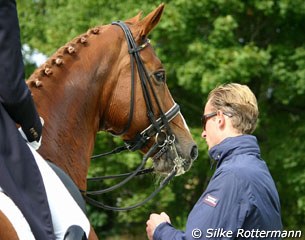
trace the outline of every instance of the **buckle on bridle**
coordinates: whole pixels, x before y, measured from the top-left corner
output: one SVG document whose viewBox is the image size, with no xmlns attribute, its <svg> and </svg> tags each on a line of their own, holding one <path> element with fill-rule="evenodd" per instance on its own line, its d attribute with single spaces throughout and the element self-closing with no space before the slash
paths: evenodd
<svg viewBox="0 0 305 240">
<path fill-rule="evenodd" d="M 156 145 L 157 143 L 159 147 L 164 147 L 166 145 L 170 145 L 174 144 L 175 140 L 175 135 L 173 134 L 168 135 L 166 131 L 164 130 L 162 130 L 156 134 L 155 139 Z"/>
<path fill-rule="evenodd" d="M 164 147 L 168 142 L 168 137 L 167 133 L 163 130 L 162 130 L 156 134 L 155 139 L 156 144 L 160 147 Z"/>
</svg>

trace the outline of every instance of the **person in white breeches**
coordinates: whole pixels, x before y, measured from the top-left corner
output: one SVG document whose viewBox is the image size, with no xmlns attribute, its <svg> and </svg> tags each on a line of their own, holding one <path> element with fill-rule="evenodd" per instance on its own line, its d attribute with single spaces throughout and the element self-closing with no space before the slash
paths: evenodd
<svg viewBox="0 0 305 240">
<path fill-rule="evenodd" d="M 69 227 L 74 225 L 79 226 L 83 229 L 88 239 L 90 228 L 90 224 L 86 216 L 71 195 L 62 182 L 56 174 L 42 157 L 37 153 L 35 149 L 29 146 L 35 158 L 37 164 L 41 173 L 45 187 L 50 208 L 54 230 L 55 235 L 58 240 L 64 239 L 64 237 Z"/>
<path fill-rule="evenodd" d="M 71 236 L 71 225 L 74 228 L 80 228 L 85 232 L 86 238 L 83 235 L 80 239 L 84 239 L 88 238 L 90 230 L 90 224 L 88 219 L 54 171 L 34 148 L 28 144 L 35 158 L 37 164 L 42 176 L 45 187 L 50 209 L 56 240 L 70 239 L 66 237 L 70 234 Z M 19 209 L 14 204 L 3 192 L 2 188 L 0 186 L 0 209 L 8 218 L 13 224 L 20 239 L 30 240 L 35 239 L 28 224 Z"/>
</svg>

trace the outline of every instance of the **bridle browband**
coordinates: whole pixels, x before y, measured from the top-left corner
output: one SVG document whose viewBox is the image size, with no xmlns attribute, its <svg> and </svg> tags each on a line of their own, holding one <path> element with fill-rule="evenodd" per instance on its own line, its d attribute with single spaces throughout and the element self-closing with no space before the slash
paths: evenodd
<svg viewBox="0 0 305 240">
<path fill-rule="evenodd" d="M 97 181 L 105 179 L 126 177 L 126 178 L 114 186 L 104 189 L 93 191 L 82 191 L 83 195 L 87 202 L 94 206 L 109 210 L 121 211 L 126 210 L 130 210 L 143 205 L 151 199 L 165 187 L 168 183 L 177 173 L 181 174 L 183 172 L 175 144 L 175 136 L 172 132 L 168 123 L 180 113 L 179 105 L 175 103 L 165 114 L 161 107 L 160 102 L 155 92 L 149 76 L 141 58 L 139 52 L 150 44 L 148 39 L 138 47 L 128 26 L 123 21 L 117 21 L 112 23 L 112 25 L 117 25 L 123 30 L 128 46 L 128 51 L 130 55 L 131 75 L 131 94 L 129 116 L 126 126 L 119 132 L 114 135 L 123 135 L 128 131 L 131 125 L 133 117 L 134 107 L 135 75 L 135 63 L 136 63 L 147 111 L 148 118 L 151 124 L 149 126 L 136 136 L 136 139 L 126 142 L 124 146 L 115 149 L 109 152 L 93 156 L 90 158 L 94 159 L 121 152 L 125 150 L 135 151 L 143 148 L 153 136 L 155 139 L 155 143 L 144 156 L 141 163 L 133 172 L 116 175 L 91 178 L 86 179 L 89 181 Z M 149 196 L 140 203 L 127 207 L 122 208 L 109 206 L 90 197 L 87 195 L 100 195 L 114 190 L 122 186 L 132 179 L 135 176 L 152 172 L 154 168 L 144 169 L 143 168 L 150 157 L 158 158 L 162 156 L 169 148 L 177 155 L 174 161 L 175 165 L 173 169 L 160 184 L 158 188 Z M 160 117 L 157 119 L 153 109 L 153 105 L 152 98 L 154 98 Z"/>
</svg>

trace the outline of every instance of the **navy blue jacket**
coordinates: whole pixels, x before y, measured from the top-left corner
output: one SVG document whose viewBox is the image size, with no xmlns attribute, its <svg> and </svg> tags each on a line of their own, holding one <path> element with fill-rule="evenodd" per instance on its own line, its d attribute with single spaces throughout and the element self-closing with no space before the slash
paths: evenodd
<svg viewBox="0 0 305 240">
<path fill-rule="evenodd" d="M 30 92 L 24 80 L 24 70 L 21 49 L 18 19 L 17 17 L 16 4 L 14 0 L 0 0 L 0 186 L 4 191 L 15 203 L 20 209 L 25 217 L 28 221 L 34 235 L 37 240 L 48 240 L 55 239 L 53 229 L 50 211 L 43 182 L 38 167 L 32 154 L 29 148 L 16 127 L 16 123 L 20 124 L 29 141 L 34 141 L 39 139 L 42 131 L 42 127 Z"/>
<path fill-rule="evenodd" d="M 185 232 L 177 230 L 168 223 L 163 223 L 158 226 L 154 233 L 154 240 L 176 240 L 185 239 L 189 240 L 200 239 L 246 239 L 250 231 L 254 231 L 249 239 L 256 239 L 260 231 L 267 231 L 282 230 L 282 226 L 280 210 L 280 203 L 278 193 L 276 187 L 265 162 L 260 158 L 260 150 L 256 138 L 250 135 L 243 135 L 226 139 L 219 144 L 210 149 L 209 154 L 217 163 L 217 168 L 207 188 L 189 214 Z M 264 239 L 271 239 L 270 236 Z"/>
</svg>

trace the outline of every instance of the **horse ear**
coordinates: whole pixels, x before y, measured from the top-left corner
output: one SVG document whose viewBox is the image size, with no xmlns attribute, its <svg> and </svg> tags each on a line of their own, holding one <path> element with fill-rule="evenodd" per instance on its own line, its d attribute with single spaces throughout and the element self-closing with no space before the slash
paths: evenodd
<svg viewBox="0 0 305 240">
<path fill-rule="evenodd" d="M 126 23 L 130 23 L 133 24 L 138 22 L 139 21 L 140 21 L 142 15 L 142 11 L 140 11 L 137 15 L 125 21 Z"/>
<path fill-rule="evenodd" d="M 164 8 L 164 4 L 162 3 L 154 10 L 150 13 L 144 18 L 139 22 L 140 32 L 141 36 L 143 37 L 148 35 L 151 31 L 159 22 L 161 18 Z"/>
</svg>

